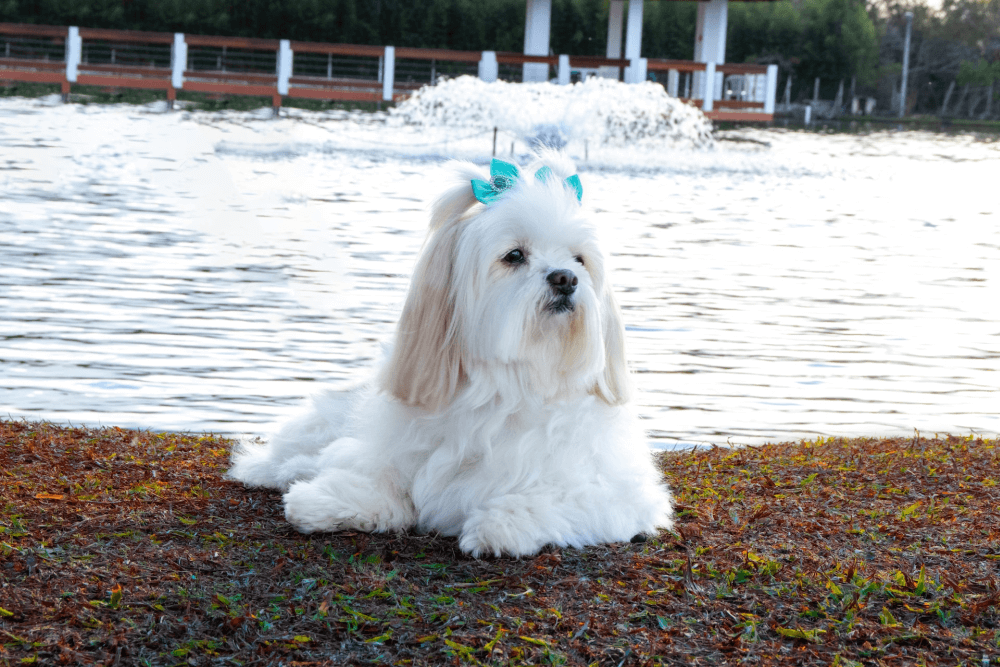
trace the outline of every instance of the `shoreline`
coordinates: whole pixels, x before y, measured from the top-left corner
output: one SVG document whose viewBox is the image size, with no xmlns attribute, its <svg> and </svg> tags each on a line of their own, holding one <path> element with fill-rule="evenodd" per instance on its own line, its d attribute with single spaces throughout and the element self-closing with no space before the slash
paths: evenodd
<svg viewBox="0 0 1000 667">
<path fill-rule="evenodd" d="M 776 115 L 772 122 L 751 122 L 713 121 L 713 133 L 740 131 L 744 129 L 798 131 L 815 133 L 868 134 L 883 132 L 920 131 L 949 135 L 970 134 L 986 137 L 1000 138 L 1000 121 L 983 120 L 925 115 L 917 115 L 900 118 L 889 116 L 847 116 L 816 120 L 808 125 L 798 121 L 793 114 Z M 176 112 L 213 113 L 222 111 L 247 112 L 272 109 L 272 101 L 266 97 L 224 96 L 186 91 L 179 91 Z M 101 86 L 77 86 L 80 90 L 70 96 L 68 104 L 118 106 L 123 105 L 139 107 L 167 101 L 158 91 L 126 89 L 111 93 Z M 308 99 L 286 98 L 281 107 L 298 111 L 326 112 L 331 111 L 373 113 L 385 111 L 396 106 L 396 102 L 322 102 Z M 51 84 L 21 84 L 0 87 L 0 99 L 38 99 L 52 95 L 59 95 L 59 86 Z M 4 89 L 14 89 L 12 94 Z"/>
</svg>

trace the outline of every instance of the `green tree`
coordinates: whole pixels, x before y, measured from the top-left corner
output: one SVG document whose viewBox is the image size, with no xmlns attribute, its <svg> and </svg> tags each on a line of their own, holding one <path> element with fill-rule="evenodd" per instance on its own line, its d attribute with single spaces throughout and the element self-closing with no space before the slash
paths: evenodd
<svg viewBox="0 0 1000 667">
<path fill-rule="evenodd" d="M 693 59 L 695 30 L 697 14 L 697 2 L 646 2 L 644 10 L 644 19 L 642 43 L 642 54 L 647 57 L 688 60 Z"/>
<path fill-rule="evenodd" d="M 802 11 L 802 39 L 800 51 L 801 60 L 796 72 L 803 78 L 819 77 L 831 81 L 857 76 L 859 82 L 865 84 L 873 82 L 876 74 L 879 41 L 874 24 L 865 7 L 859 0 L 804 0 Z"/>
<path fill-rule="evenodd" d="M 803 25 L 800 13 L 789 0 L 777 2 L 734 2 L 729 5 L 727 40 L 727 60 L 734 62 L 780 62 L 797 56 L 801 47 Z"/>
<path fill-rule="evenodd" d="M 957 78 L 957 85 L 988 86 L 994 82 L 1000 80 L 1000 60 L 990 63 L 984 60 L 980 60 L 975 63 L 968 61 L 961 62 Z"/>
<path fill-rule="evenodd" d="M 554 54 L 592 55 L 603 56 L 606 52 L 608 7 L 604 0 L 554 0 L 553 4 L 550 45 Z"/>
</svg>

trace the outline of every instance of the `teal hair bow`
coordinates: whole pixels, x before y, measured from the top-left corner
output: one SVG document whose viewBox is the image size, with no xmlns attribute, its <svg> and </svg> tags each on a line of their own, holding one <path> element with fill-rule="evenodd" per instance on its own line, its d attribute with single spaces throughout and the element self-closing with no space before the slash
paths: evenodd
<svg viewBox="0 0 1000 667">
<path fill-rule="evenodd" d="M 504 192 L 512 188 L 521 176 L 517 165 L 494 158 L 491 163 L 489 182 L 478 179 L 472 179 L 472 189 L 477 200 L 488 205 L 493 203 L 500 199 Z"/>
<path fill-rule="evenodd" d="M 520 178 L 520 171 L 516 165 L 505 161 L 494 158 L 491 163 L 490 180 L 486 181 L 475 179 L 470 180 L 475 198 L 484 204 L 489 205 L 499 200 L 507 190 L 511 189 Z M 564 184 L 570 187 L 576 195 L 578 201 L 582 201 L 582 185 L 578 175 L 574 174 L 564 180 Z M 547 181 L 554 174 L 548 166 L 543 166 L 535 172 L 534 177 L 543 182 Z"/>
</svg>

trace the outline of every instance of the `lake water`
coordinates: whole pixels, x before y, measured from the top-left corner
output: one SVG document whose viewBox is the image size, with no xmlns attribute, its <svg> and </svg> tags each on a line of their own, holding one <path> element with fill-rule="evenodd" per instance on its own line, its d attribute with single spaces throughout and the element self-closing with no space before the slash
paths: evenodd
<svg viewBox="0 0 1000 667">
<path fill-rule="evenodd" d="M 14 418 L 194 431 L 260 432 L 321 386 L 346 389 L 363 379 L 396 320 L 427 219 L 427 207 L 446 181 L 445 157 L 489 161 L 493 132 L 416 130 L 360 115 L 290 111 L 275 121 L 265 113 L 169 113 L 158 107 L 64 105 L 46 100 L 0 99 L 0 414 Z M 594 219 L 603 232 L 628 330 L 629 354 L 640 390 L 639 407 L 656 446 L 778 440 L 833 435 L 1000 432 L 1000 218 L 997 205 L 1000 144 L 965 136 L 889 132 L 863 136 L 743 129 L 709 149 L 648 147 L 626 150 L 571 143 Z M 500 133 L 500 151 L 508 155 L 512 138 Z"/>
</svg>

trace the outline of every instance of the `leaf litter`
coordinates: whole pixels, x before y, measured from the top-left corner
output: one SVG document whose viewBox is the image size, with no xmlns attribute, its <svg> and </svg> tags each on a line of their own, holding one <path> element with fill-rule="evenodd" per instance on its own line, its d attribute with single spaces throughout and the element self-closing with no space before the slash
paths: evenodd
<svg viewBox="0 0 1000 667">
<path fill-rule="evenodd" d="M 459 552 L 454 538 L 413 534 L 297 534 L 283 519 L 279 492 L 247 489 L 224 478 L 233 442 L 216 436 L 70 427 L 0 420 L 0 664 L 209 665 L 477 664 L 658 665 L 819 665 L 994 664 L 1000 657 L 1000 442 L 973 436 L 831 439 L 738 448 L 716 448 L 658 454 L 660 464 L 676 498 L 676 527 L 640 542 L 575 549 L 548 549 L 533 558 L 473 560 Z"/>
</svg>

